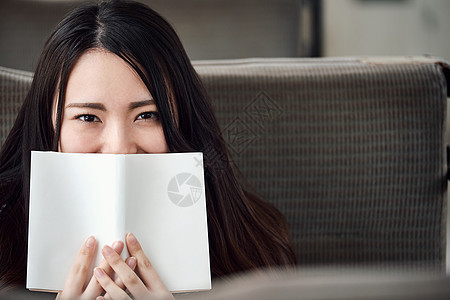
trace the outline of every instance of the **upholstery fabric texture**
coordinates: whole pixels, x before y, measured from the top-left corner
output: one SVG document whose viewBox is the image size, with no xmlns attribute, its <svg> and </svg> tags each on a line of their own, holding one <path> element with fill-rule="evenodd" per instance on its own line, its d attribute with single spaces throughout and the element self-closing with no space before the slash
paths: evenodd
<svg viewBox="0 0 450 300">
<path fill-rule="evenodd" d="M 33 74 L 29 72 L 21 71 L 8 68 L 0 67 L 0 144 L 2 146 L 14 122 L 18 112 L 30 87 Z"/>
<path fill-rule="evenodd" d="M 194 65 L 204 83 L 212 102 L 224 136 L 233 155 L 233 159 L 245 177 L 255 190 L 282 212 L 288 222 L 299 265 L 344 264 L 403 265 L 440 270 L 444 270 L 445 254 L 446 160 L 444 138 L 447 84 L 444 74 L 445 64 L 425 59 L 404 59 L 388 61 L 369 61 L 356 58 L 315 59 L 256 59 L 213 61 L 195 61 Z M 31 81 L 32 74 L 0 68 L 0 142 L 4 140 Z"/>
</svg>

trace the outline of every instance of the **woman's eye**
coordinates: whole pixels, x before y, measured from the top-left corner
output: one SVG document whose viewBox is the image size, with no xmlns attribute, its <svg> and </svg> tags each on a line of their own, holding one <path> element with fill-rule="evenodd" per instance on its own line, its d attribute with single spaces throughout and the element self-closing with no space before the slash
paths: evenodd
<svg viewBox="0 0 450 300">
<path fill-rule="evenodd" d="M 80 115 L 75 118 L 79 120 L 80 120 L 84 122 L 99 122 L 100 120 L 95 115 L 85 114 L 84 115 Z"/>
<path fill-rule="evenodd" d="M 145 112 L 140 114 L 139 114 L 136 119 L 137 120 L 159 120 L 159 114 L 156 112 Z"/>
</svg>

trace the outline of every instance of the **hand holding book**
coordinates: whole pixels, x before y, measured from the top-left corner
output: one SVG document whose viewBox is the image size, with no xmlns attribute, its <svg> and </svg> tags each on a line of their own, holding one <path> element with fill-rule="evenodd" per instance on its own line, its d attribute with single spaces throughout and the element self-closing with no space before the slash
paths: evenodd
<svg viewBox="0 0 450 300">
<path fill-rule="evenodd" d="M 57 300 L 72 299 L 79 299 L 86 298 L 95 299 L 96 296 L 102 294 L 103 290 L 102 286 L 98 282 L 92 274 L 89 282 L 87 283 L 89 275 L 87 270 L 91 264 L 93 256 L 92 256 L 95 252 L 97 245 L 97 240 L 91 235 L 83 244 L 66 280 L 63 291 L 58 293 Z M 112 269 L 104 258 L 98 266 L 107 272 L 110 277 L 114 275 Z M 120 255 L 125 247 L 122 241 L 116 241 L 110 246 Z M 127 259 L 127 263 L 132 262 L 131 257 Z M 117 281 L 117 285 L 120 286 L 120 277 Z M 129 268 L 132 268 L 131 264 Z"/>
<path fill-rule="evenodd" d="M 98 295 L 104 290 L 115 294 L 127 289 L 132 293 L 144 294 L 144 287 L 158 287 L 157 293 L 206 290 L 211 287 L 207 225 L 202 153 L 138 154 L 134 155 L 96 154 L 79 154 L 44 152 L 32 152 L 27 288 L 34 290 L 55 291 L 65 291 L 60 295 L 85 292 Z M 118 255 L 104 257 L 112 247 Z M 140 278 L 134 278 L 133 260 Z M 130 231 L 139 238 L 139 242 L 134 242 Z M 109 275 L 96 278 L 93 271 L 96 266 L 97 275 Z M 84 244 L 79 252 L 79 244 Z M 136 279 L 129 283 L 128 278 Z M 95 240 L 85 239 L 90 236 Z"/>
<path fill-rule="evenodd" d="M 127 290 L 135 299 L 174 299 L 162 281 L 141 247 L 135 236 L 129 233 L 126 238 L 127 247 L 131 256 L 125 261 L 119 256 L 125 245 L 120 241 L 113 243 L 112 247 L 108 246 L 103 246 L 102 253 L 104 259 L 94 271 L 94 274 L 87 285 L 85 284 L 88 275 L 87 271 L 94 257 L 96 244 L 95 238 L 91 236 L 84 243 L 68 277 L 63 291 L 58 294 L 57 299 L 61 300 L 66 299 L 78 299 L 82 298 L 93 299 L 105 289 L 108 296 L 96 298 L 99 299 L 109 298 L 116 299 L 128 299 Z M 140 276 L 133 270 L 137 270 Z M 115 281 L 113 275 L 117 275 Z"/>
</svg>

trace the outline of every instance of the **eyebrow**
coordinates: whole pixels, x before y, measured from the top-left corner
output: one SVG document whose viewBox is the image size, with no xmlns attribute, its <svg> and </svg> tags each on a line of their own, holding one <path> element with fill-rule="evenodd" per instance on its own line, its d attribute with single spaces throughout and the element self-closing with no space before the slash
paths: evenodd
<svg viewBox="0 0 450 300">
<path fill-rule="evenodd" d="M 71 103 L 66 106 L 66 108 L 73 108 L 71 107 L 80 108 L 89 108 L 98 110 L 102 111 L 106 111 L 107 110 L 105 106 L 101 103 L 91 103 L 87 102 L 85 103 Z M 152 99 L 148 100 L 145 100 L 133 102 L 129 103 L 128 110 L 131 111 L 137 108 L 149 105 L 154 105 L 155 101 Z"/>
<path fill-rule="evenodd" d="M 103 111 L 106 111 L 106 107 L 103 104 L 99 103 L 71 103 L 67 105 L 66 108 L 73 108 L 71 107 L 80 108 L 88 108 L 95 109 Z"/>
<path fill-rule="evenodd" d="M 146 100 L 134 102 L 130 103 L 128 109 L 130 111 L 135 109 L 141 107 L 149 105 L 154 105 L 155 103 L 156 102 L 152 99 L 148 100 Z"/>
</svg>

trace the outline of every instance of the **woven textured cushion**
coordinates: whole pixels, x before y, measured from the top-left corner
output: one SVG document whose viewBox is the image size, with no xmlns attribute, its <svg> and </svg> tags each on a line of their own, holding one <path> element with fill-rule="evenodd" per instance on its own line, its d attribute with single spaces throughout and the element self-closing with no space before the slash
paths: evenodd
<svg viewBox="0 0 450 300">
<path fill-rule="evenodd" d="M 32 79 L 32 73 L 10 69 L 8 68 L 0 67 L 0 145 L 4 145 L 3 144 L 14 122 L 21 105 L 22 104 L 30 86 Z"/>
<path fill-rule="evenodd" d="M 426 60 L 400 59 L 399 63 L 373 63 L 351 58 L 341 59 L 280 59 L 197 62 L 196 67 L 210 94 L 225 137 L 234 153 L 234 160 L 259 193 L 279 208 L 289 223 L 299 264 L 401 264 L 437 269 L 443 269 L 445 253 L 444 207 L 447 184 L 445 176 L 443 136 L 446 106 L 446 83 L 441 65 Z"/>
<path fill-rule="evenodd" d="M 198 61 L 194 63 L 211 97 L 224 136 L 233 154 L 233 158 L 247 179 L 264 198 L 272 203 L 285 215 L 289 225 L 296 253 L 300 264 L 404 264 L 442 270 L 445 259 L 445 195 L 447 188 L 443 135 L 444 131 L 447 87 L 441 64 L 425 59 L 401 59 L 389 62 L 364 61 L 354 58 L 338 59 L 258 59 L 227 61 Z M 3 141 L 29 85 L 31 74 L 0 68 L 0 140 Z"/>
</svg>

